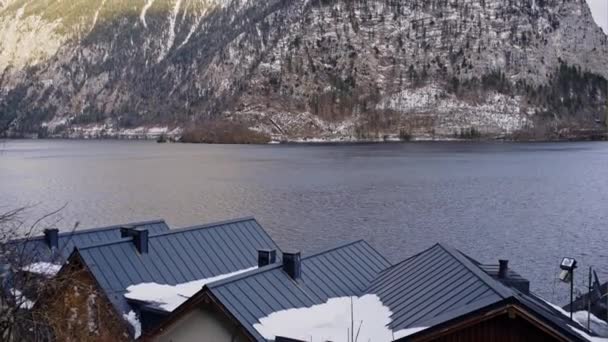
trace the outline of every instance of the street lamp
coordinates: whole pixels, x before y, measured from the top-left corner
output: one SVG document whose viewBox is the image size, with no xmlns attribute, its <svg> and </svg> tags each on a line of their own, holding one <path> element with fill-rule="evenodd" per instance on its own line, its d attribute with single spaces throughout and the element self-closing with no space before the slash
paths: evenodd
<svg viewBox="0 0 608 342">
<path fill-rule="evenodd" d="M 574 281 L 574 270 L 577 266 L 577 262 L 574 258 L 564 257 L 560 265 L 561 273 L 560 271 L 559 279 L 564 282 L 570 283 L 570 319 L 572 322 L 573 316 L 573 303 Z"/>
</svg>

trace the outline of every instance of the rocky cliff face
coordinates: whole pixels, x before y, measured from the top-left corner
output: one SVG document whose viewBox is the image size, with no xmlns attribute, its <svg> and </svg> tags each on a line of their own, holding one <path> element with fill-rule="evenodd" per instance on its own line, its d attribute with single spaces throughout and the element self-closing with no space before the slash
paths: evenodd
<svg viewBox="0 0 608 342">
<path fill-rule="evenodd" d="M 604 124 L 608 71 L 608 38 L 594 22 L 585 0 L 168 0 L 0 0 L 0 130 L 12 134 L 27 133 L 101 136 L 165 131 L 208 120 L 234 120 L 279 139 L 377 139 L 381 138 L 501 136 L 531 131 L 553 134 L 567 128 L 598 129 Z"/>
</svg>

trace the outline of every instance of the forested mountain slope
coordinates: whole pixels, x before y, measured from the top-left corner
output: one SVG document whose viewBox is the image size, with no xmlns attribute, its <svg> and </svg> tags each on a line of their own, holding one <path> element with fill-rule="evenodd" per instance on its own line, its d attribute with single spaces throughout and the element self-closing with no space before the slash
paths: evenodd
<svg viewBox="0 0 608 342">
<path fill-rule="evenodd" d="M 168 130 L 214 120 L 231 120 L 281 139 L 323 138 L 328 139 L 373 139 L 385 137 L 459 137 L 520 135 L 551 136 L 569 130 L 600 129 L 605 122 L 608 69 L 608 38 L 594 22 L 585 0 L 126 0 L 2 0 L 0 10 L 0 131 L 11 134 L 112 136 L 142 127 L 164 127 Z"/>
</svg>

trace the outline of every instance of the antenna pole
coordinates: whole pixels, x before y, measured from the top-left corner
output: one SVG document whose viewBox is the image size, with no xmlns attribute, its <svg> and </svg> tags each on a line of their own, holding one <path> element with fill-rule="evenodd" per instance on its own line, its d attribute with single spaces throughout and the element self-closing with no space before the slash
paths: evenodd
<svg viewBox="0 0 608 342">
<path fill-rule="evenodd" d="M 354 339 L 354 320 L 353 303 L 353 297 L 351 296 L 351 331 L 351 342 L 355 342 Z"/>
<path fill-rule="evenodd" d="M 587 323 L 587 329 L 590 330 L 590 321 L 591 301 L 591 293 L 592 271 L 592 266 L 589 267 L 588 287 L 587 306 L 587 314 L 588 318 Z"/>
<path fill-rule="evenodd" d="M 571 272 L 570 294 L 570 321 L 573 321 L 573 301 L 574 283 L 574 268 Z"/>
</svg>

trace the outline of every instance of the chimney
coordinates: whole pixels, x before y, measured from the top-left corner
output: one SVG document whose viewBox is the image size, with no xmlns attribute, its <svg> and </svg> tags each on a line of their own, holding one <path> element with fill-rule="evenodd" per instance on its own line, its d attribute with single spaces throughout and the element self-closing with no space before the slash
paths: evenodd
<svg viewBox="0 0 608 342">
<path fill-rule="evenodd" d="M 50 249 L 57 249 L 58 247 L 58 229 L 45 229 L 44 232 L 45 239 L 47 244 Z"/>
<path fill-rule="evenodd" d="M 144 229 L 135 229 L 129 226 L 121 227 L 121 237 L 133 237 L 132 241 L 135 246 L 140 254 L 144 254 L 148 253 L 148 243 L 149 231 Z"/>
<path fill-rule="evenodd" d="M 507 278 L 508 266 L 508 260 L 501 260 L 503 259 L 499 260 L 499 264 L 498 277 L 499 279 L 503 279 Z"/>
<path fill-rule="evenodd" d="M 298 252 L 283 252 L 283 269 L 292 279 L 296 280 L 301 277 L 301 254 L 298 250 Z"/>
<path fill-rule="evenodd" d="M 258 267 L 263 267 L 268 265 L 273 264 L 276 262 L 276 250 L 266 249 L 260 249 L 262 250 L 258 250 Z"/>
<path fill-rule="evenodd" d="M 121 234 L 121 238 L 132 236 L 132 235 L 131 231 L 135 229 L 135 226 L 129 225 L 124 225 L 126 226 L 122 226 L 120 230 Z"/>
</svg>

